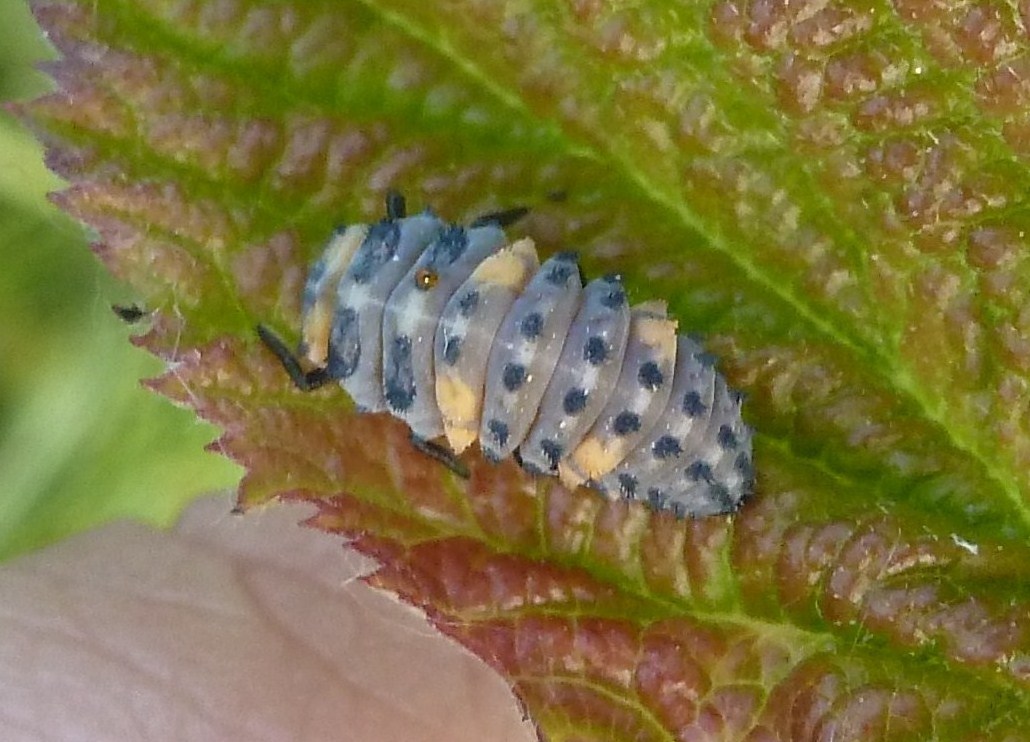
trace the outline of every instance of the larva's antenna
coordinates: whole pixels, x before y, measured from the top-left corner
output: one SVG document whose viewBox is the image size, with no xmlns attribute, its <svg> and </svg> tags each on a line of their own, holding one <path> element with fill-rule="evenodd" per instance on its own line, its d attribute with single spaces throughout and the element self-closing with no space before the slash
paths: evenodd
<svg viewBox="0 0 1030 742">
<path fill-rule="evenodd" d="M 529 211 L 528 207 L 521 206 L 503 210 L 489 212 L 476 218 L 470 223 L 470 227 L 481 227 L 489 225 L 494 225 L 501 228 L 504 228 L 513 224 L 525 216 Z"/>
<path fill-rule="evenodd" d="M 319 368 L 309 372 L 304 372 L 297 357 L 276 334 L 263 325 L 258 324 L 256 328 L 257 334 L 266 347 L 275 355 L 294 384 L 298 389 L 305 392 L 312 391 L 328 383 L 331 379 L 324 368 Z"/>
<path fill-rule="evenodd" d="M 405 197 L 398 191 L 392 188 L 387 190 L 385 198 L 385 207 L 387 219 L 392 220 L 403 219 L 407 213 Z"/>
</svg>

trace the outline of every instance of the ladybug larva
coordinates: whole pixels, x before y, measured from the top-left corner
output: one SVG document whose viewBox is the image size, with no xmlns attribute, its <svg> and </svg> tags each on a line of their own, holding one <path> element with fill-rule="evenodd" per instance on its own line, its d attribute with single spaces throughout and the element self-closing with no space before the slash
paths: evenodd
<svg viewBox="0 0 1030 742">
<path fill-rule="evenodd" d="M 513 455 L 530 472 L 558 476 L 567 487 L 587 485 L 611 497 L 638 499 L 680 517 L 727 513 L 738 509 L 753 487 L 751 431 L 741 418 L 741 396 L 728 388 L 710 356 L 692 338 L 679 334 L 662 301 L 650 301 L 630 308 L 619 275 L 606 275 L 583 285 L 576 254 L 562 251 L 541 263 L 533 242 L 528 237 L 509 243 L 503 229 L 525 213 L 525 208 L 487 214 L 466 226 L 446 223 L 429 210 L 407 217 L 403 197 L 390 191 L 383 221 L 338 228 L 309 274 L 304 291 L 300 349 L 297 355 L 264 326 L 257 332 L 303 391 L 338 380 L 362 412 L 388 411 L 406 422 L 420 448 L 458 468 L 457 456 L 477 441 L 485 457 L 496 462 Z"/>
</svg>

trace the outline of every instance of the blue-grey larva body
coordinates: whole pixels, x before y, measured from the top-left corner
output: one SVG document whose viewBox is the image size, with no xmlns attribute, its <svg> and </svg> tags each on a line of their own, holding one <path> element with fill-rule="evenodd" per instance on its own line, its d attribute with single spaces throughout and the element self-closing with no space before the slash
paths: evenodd
<svg viewBox="0 0 1030 742">
<path fill-rule="evenodd" d="M 428 211 L 408 218 L 396 214 L 376 224 L 339 228 L 309 275 L 305 290 L 301 353 L 325 378 L 338 380 L 363 411 L 388 411 L 406 421 L 416 436 L 426 441 L 444 436 L 456 454 L 477 440 L 486 456 L 497 461 L 518 451 L 525 469 L 558 476 L 568 486 L 586 484 L 610 496 L 639 499 L 683 517 L 733 512 L 741 505 L 753 485 L 751 429 L 741 419 L 740 396 L 730 391 L 707 353 L 692 339 L 678 334 L 661 301 L 629 307 L 618 276 L 606 276 L 583 286 L 574 254 L 562 252 L 541 264 L 531 239 L 508 243 L 502 229 L 485 218 L 468 227 L 447 224 Z"/>
</svg>

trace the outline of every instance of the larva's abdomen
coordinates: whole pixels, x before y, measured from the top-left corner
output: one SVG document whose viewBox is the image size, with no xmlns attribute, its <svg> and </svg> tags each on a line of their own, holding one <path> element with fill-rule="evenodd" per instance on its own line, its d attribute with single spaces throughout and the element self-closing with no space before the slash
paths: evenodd
<svg viewBox="0 0 1030 742">
<path fill-rule="evenodd" d="M 653 488 L 647 495 L 657 506 L 678 512 L 705 515 L 734 510 L 740 497 L 739 481 L 733 477 L 734 461 L 741 448 L 738 436 L 743 425 L 739 412 L 739 402 L 731 393 L 721 376 L 716 375 L 712 407 L 705 426 L 696 426 L 684 439 L 684 456 L 674 461 L 660 472 Z"/>
<path fill-rule="evenodd" d="M 621 369 L 629 328 L 629 310 L 621 281 L 617 276 L 607 276 L 591 282 L 584 290 L 580 309 L 570 327 L 559 359 L 540 404 L 538 414 L 520 449 L 524 465 L 531 470 L 556 473 L 560 462 L 582 439 L 604 407 L 614 388 Z"/>
<path fill-rule="evenodd" d="M 383 390 L 389 410 L 407 423 L 416 436 L 428 441 L 445 433 L 437 404 L 433 363 L 434 343 L 439 320 L 445 304 L 479 264 L 499 248 L 504 241 L 504 232 L 493 225 L 470 228 L 450 225 L 437 235 L 391 293 L 384 309 L 383 322 Z"/>
<path fill-rule="evenodd" d="M 539 261 L 533 242 L 524 238 L 485 259 L 447 302 L 441 315 L 435 338 L 434 361 L 436 396 L 449 446 L 457 453 L 464 451 L 478 436 L 487 380 L 487 360 L 501 324 L 513 304 L 539 266 Z"/>
<path fill-rule="evenodd" d="M 372 225 L 338 285 L 328 368 L 329 376 L 338 379 L 362 411 L 377 412 L 387 409 L 382 386 L 383 369 L 382 334 L 384 307 L 390 295 L 421 254 L 443 229 L 445 223 L 431 214 L 421 214 L 408 218 L 385 221 Z"/>
<path fill-rule="evenodd" d="M 677 339 L 676 360 L 670 397 L 656 424 L 645 434 L 640 445 L 611 473 L 602 478 L 600 485 L 605 492 L 634 499 L 650 499 L 651 491 L 659 486 L 664 469 L 686 459 L 692 444 L 692 436 L 706 429 L 715 391 L 716 373 L 698 344 L 685 336 L 680 335 Z"/>
<path fill-rule="evenodd" d="M 643 442 L 645 436 L 665 409 L 672 391 L 677 342 L 676 333 L 677 323 L 667 318 L 665 304 L 661 302 L 648 302 L 632 309 L 629 336 L 620 376 L 600 415 L 586 436 L 559 467 L 559 473 L 566 486 L 577 486 L 589 481 L 598 481 L 610 472 Z"/>
<path fill-rule="evenodd" d="M 578 307 L 581 290 L 581 278 L 575 255 L 571 253 L 559 253 L 542 264 L 500 325 L 489 355 L 484 405 L 479 435 L 481 448 L 486 456 L 495 461 L 509 457 L 522 441 L 536 417 L 539 405 L 558 360 L 567 334 Z"/>
</svg>

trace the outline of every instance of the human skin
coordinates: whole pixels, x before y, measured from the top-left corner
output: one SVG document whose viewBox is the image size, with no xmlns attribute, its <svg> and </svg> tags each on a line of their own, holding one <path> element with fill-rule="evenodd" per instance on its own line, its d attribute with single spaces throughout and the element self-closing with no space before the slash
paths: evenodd
<svg viewBox="0 0 1030 742">
<path fill-rule="evenodd" d="M 0 734 L 6 740 L 345 740 L 357 742 L 496 740 L 500 742 L 527 742 L 535 737 L 502 679 L 474 657 L 435 632 L 420 613 L 355 579 L 372 568 L 372 562 L 343 547 L 338 538 L 296 525 L 308 512 L 302 505 L 274 506 L 242 516 L 230 515 L 231 500 L 224 496 L 198 501 L 168 533 L 127 521 L 113 524 L 0 566 Z"/>
</svg>

